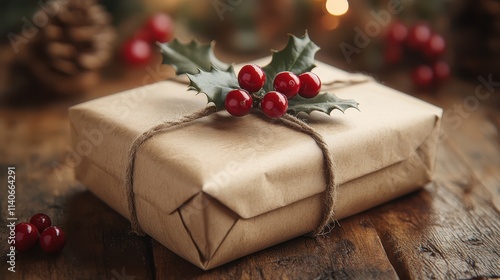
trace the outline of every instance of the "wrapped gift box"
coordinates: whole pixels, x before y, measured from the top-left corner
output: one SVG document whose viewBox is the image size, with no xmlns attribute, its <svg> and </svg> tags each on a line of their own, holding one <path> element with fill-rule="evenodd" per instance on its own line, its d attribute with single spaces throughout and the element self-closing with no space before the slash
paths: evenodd
<svg viewBox="0 0 500 280">
<path fill-rule="evenodd" d="M 226 112 L 220 112 L 178 128 L 174 128 L 151 139 L 140 148 L 136 160 L 134 186 L 138 220 L 143 230 L 175 253 L 203 269 L 209 269 L 273 245 L 310 232 L 318 226 L 324 209 L 325 184 L 322 153 L 313 139 L 306 135 L 252 114 L 241 118 L 232 117 Z M 421 187 L 431 180 L 438 141 L 441 109 L 372 81 L 331 90 L 340 97 L 354 99 L 360 103 L 360 110 L 334 111 L 330 117 L 321 113 L 314 113 L 306 120 L 327 142 L 334 160 L 336 179 L 339 184 L 335 219 L 344 218 L 408 193 Z M 77 155 L 76 178 L 84 184 L 97 196 L 125 217 L 129 218 L 126 189 L 124 183 L 129 150 L 134 140 L 146 130 L 166 120 L 177 119 L 206 106 L 205 95 L 186 91 L 186 85 L 175 81 L 165 81 L 98 99 L 75 106 L 70 109 L 70 118 L 73 147 Z M 315 71 L 325 83 L 334 80 L 350 79 L 352 75 L 319 62 Z"/>
</svg>

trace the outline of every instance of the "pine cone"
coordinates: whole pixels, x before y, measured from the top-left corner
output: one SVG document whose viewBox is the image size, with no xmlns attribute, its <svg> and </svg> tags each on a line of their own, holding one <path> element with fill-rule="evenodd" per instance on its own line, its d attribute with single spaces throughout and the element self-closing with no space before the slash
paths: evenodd
<svg viewBox="0 0 500 280">
<path fill-rule="evenodd" d="M 56 0 L 51 0 L 47 5 L 58 8 L 58 12 L 50 18 L 48 24 L 39 31 L 37 37 L 33 42 L 29 51 L 29 58 L 28 63 L 35 77 L 50 90 L 60 94 L 71 94 L 84 92 L 96 84 L 100 79 L 99 71 L 109 60 L 112 54 L 113 46 L 116 36 L 114 29 L 110 26 L 111 16 L 94 0 L 69 0 L 63 4 Z"/>
</svg>

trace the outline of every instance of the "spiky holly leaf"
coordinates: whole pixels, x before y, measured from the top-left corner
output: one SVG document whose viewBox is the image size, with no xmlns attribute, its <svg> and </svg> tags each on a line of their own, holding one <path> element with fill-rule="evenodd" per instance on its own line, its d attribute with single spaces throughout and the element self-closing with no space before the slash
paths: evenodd
<svg viewBox="0 0 500 280">
<path fill-rule="evenodd" d="M 314 61 L 314 57 L 319 48 L 314 42 L 312 42 L 307 33 L 301 38 L 290 35 L 287 45 L 282 51 L 273 51 L 272 60 L 267 66 L 263 67 L 263 69 L 266 74 L 266 82 L 264 86 L 265 92 L 273 90 L 273 80 L 277 73 L 284 71 L 289 71 L 297 75 L 307 72 L 315 67 Z"/>
<path fill-rule="evenodd" d="M 232 68 L 216 59 L 209 44 L 199 44 L 194 42 L 183 44 L 175 40 L 169 43 L 160 44 L 164 64 L 171 64 L 176 68 L 177 74 L 186 73 L 190 80 L 189 89 L 206 94 L 209 103 L 214 103 L 218 110 L 224 108 L 224 101 L 228 92 L 239 87 L 237 78 Z M 271 63 L 263 68 L 266 74 L 266 83 L 263 89 L 254 94 L 260 97 L 264 96 L 267 91 L 273 90 L 273 80 L 276 74 L 282 71 L 290 71 L 298 75 L 309 71 L 315 67 L 314 55 L 320 48 L 311 41 L 306 33 L 301 39 L 290 34 L 287 46 L 282 51 L 274 51 Z M 353 100 L 341 99 L 332 94 L 323 93 L 314 98 L 307 99 L 297 96 L 289 102 L 289 113 L 296 114 L 303 112 L 309 114 L 313 111 L 320 111 L 328 114 L 335 109 L 343 111 L 349 108 L 357 108 L 358 103 Z"/>
<path fill-rule="evenodd" d="M 290 100 L 289 99 L 288 113 L 296 115 L 300 112 L 304 112 L 309 114 L 313 111 L 318 111 L 330 114 L 335 108 L 343 112 L 349 108 L 354 108 L 359 110 L 357 102 L 351 99 L 342 99 L 333 94 L 325 93 L 321 93 L 313 98 L 308 99 L 297 96 Z"/>
<path fill-rule="evenodd" d="M 234 89 L 238 89 L 239 87 L 236 75 L 232 66 L 230 66 L 226 71 L 215 68 L 211 68 L 210 71 L 201 70 L 196 74 L 187 74 L 190 82 L 188 90 L 194 90 L 206 94 L 209 103 L 214 103 L 218 110 L 224 108 L 224 104 L 225 98 L 228 92 Z"/>
<path fill-rule="evenodd" d="M 183 44 L 176 39 L 175 39 L 167 43 L 158 43 L 163 59 L 162 63 L 171 65 L 175 68 L 177 76 L 178 75 L 187 73 L 192 74 L 198 73 L 199 69 L 209 72 L 212 66 L 223 70 L 227 70 L 229 66 L 221 62 L 215 56 L 211 44 L 202 44 L 192 41 L 186 44 Z"/>
</svg>

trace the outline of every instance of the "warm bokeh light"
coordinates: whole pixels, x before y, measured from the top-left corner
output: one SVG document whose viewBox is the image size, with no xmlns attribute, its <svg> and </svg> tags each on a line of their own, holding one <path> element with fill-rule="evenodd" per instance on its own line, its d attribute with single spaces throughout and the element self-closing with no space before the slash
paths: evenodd
<svg viewBox="0 0 500 280">
<path fill-rule="evenodd" d="M 332 30 L 336 29 L 339 25 L 339 23 L 340 21 L 338 17 L 328 14 L 324 14 L 321 20 L 322 25 L 325 30 Z"/>
<path fill-rule="evenodd" d="M 326 3 L 326 10 L 332 15 L 339 16 L 344 14 L 348 11 L 349 7 L 348 1 L 346 0 L 327 0 Z"/>
</svg>

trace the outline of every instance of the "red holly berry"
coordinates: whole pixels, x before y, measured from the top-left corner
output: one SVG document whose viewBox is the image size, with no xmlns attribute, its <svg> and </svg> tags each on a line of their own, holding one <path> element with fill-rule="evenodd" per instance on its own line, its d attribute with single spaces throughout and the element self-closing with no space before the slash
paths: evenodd
<svg viewBox="0 0 500 280">
<path fill-rule="evenodd" d="M 149 43 L 141 39 L 134 38 L 124 43 L 122 47 L 122 56 L 126 62 L 132 65 L 142 65 L 148 63 L 152 56 L 152 49 Z"/>
<path fill-rule="evenodd" d="M 388 43 L 397 44 L 403 43 L 406 39 L 408 34 L 408 29 L 405 25 L 400 22 L 396 21 L 389 26 L 386 36 Z"/>
<path fill-rule="evenodd" d="M 445 51 L 446 47 L 446 43 L 443 37 L 438 34 L 433 34 L 430 38 L 425 45 L 424 50 L 425 54 L 429 57 L 431 58 L 435 58 L 441 56 Z"/>
<path fill-rule="evenodd" d="M 420 50 L 424 47 L 431 37 L 431 31 L 428 25 L 424 23 L 418 23 L 411 27 L 408 33 L 407 40 L 407 45 L 412 49 L 416 50 Z"/>
<path fill-rule="evenodd" d="M 266 78 L 264 71 L 258 66 L 253 64 L 249 64 L 244 66 L 238 73 L 238 80 L 240 87 L 250 92 L 256 92 L 260 90 L 264 85 Z"/>
<path fill-rule="evenodd" d="M 288 71 L 286 71 L 278 73 L 274 79 L 274 89 L 279 92 L 283 94 L 289 99 L 291 99 L 296 96 L 299 91 L 300 87 L 300 81 L 298 77 L 294 74 L 293 73 Z"/>
<path fill-rule="evenodd" d="M 23 222 L 16 225 L 15 228 L 15 246 L 16 250 L 22 251 L 26 251 L 34 247 L 38 241 L 39 237 L 39 233 L 36 227 L 32 224 Z"/>
<path fill-rule="evenodd" d="M 299 76 L 300 84 L 299 95 L 305 98 L 312 98 L 318 95 L 319 92 L 321 88 L 321 81 L 319 77 L 315 74 L 311 72 L 307 72 L 300 75 Z"/>
<path fill-rule="evenodd" d="M 439 61 L 435 63 L 434 63 L 433 67 L 432 67 L 436 81 L 439 82 L 446 80 L 448 77 L 449 79 L 450 72 L 450 68 L 447 62 L 443 61 Z"/>
<path fill-rule="evenodd" d="M 271 118 L 278 118 L 284 115 L 288 108 L 288 101 L 287 97 L 279 92 L 275 91 L 269 91 L 263 98 L 261 102 L 261 108 L 265 115 Z"/>
<path fill-rule="evenodd" d="M 231 90 L 227 95 L 225 99 L 225 108 L 231 115 L 239 117 L 242 116 L 247 115 L 250 111 L 252 107 L 252 98 L 250 94 L 245 90 L 240 89 Z"/>
<path fill-rule="evenodd" d="M 173 32 L 173 23 L 171 18 L 167 15 L 162 13 L 158 13 L 151 16 L 148 20 L 145 25 L 145 29 L 150 33 L 150 37 L 152 41 L 167 42 L 172 38 Z"/>
<path fill-rule="evenodd" d="M 38 232 L 42 232 L 47 228 L 51 226 L 51 220 L 49 216 L 43 213 L 38 213 L 31 217 L 31 218 L 29 222 L 37 228 Z"/>
<path fill-rule="evenodd" d="M 138 39 L 142 40 L 146 42 L 152 43 L 153 41 L 151 33 L 144 27 L 136 31 L 133 37 L 134 39 Z"/>
<path fill-rule="evenodd" d="M 403 49 L 400 45 L 393 43 L 388 43 L 385 48 L 384 53 L 384 61 L 388 64 L 396 64 L 400 62 L 402 60 L 403 56 Z"/>
<path fill-rule="evenodd" d="M 414 70 L 412 74 L 412 79 L 415 86 L 423 88 L 428 87 L 432 84 L 434 73 L 433 75 L 433 71 L 430 66 L 425 65 L 421 65 L 414 69 Z"/>
<path fill-rule="evenodd" d="M 66 237 L 64 232 L 58 227 L 54 226 L 51 226 L 44 230 L 40 236 L 40 246 L 45 252 L 52 253 L 56 253 L 62 250 L 65 245 L 66 241 Z"/>
</svg>

